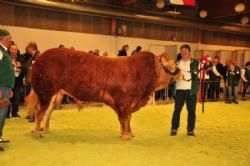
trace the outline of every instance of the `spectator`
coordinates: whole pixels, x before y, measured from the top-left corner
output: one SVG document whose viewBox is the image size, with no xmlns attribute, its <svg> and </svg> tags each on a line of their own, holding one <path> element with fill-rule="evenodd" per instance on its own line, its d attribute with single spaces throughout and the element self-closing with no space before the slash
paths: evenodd
<svg viewBox="0 0 250 166">
<path fill-rule="evenodd" d="M 7 118 L 9 118 L 11 112 L 12 117 L 20 117 L 18 114 L 19 108 L 20 94 L 23 83 L 24 75 L 25 75 L 24 60 L 20 54 L 18 54 L 18 49 L 16 45 L 14 44 L 12 44 L 9 49 L 9 53 L 11 58 L 12 64 L 14 68 L 15 74 L 15 79 L 14 88 L 12 89 L 13 93 L 13 97 L 11 99 L 11 105 L 8 110 Z"/>
<path fill-rule="evenodd" d="M 210 77 L 212 82 L 213 81 L 214 81 L 212 85 L 211 86 L 210 92 L 212 100 L 214 100 L 214 96 L 216 97 L 215 100 L 218 100 L 219 99 L 220 87 L 220 82 L 223 75 L 223 71 L 224 69 L 222 64 L 220 63 L 219 58 L 220 57 L 215 56 L 212 61 L 213 66 L 217 67 L 215 68 L 213 74 L 212 72 Z"/>
<path fill-rule="evenodd" d="M 89 49 L 88 53 L 93 55 L 94 53 L 94 51 L 90 50 Z"/>
<path fill-rule="evenodd" d="M 136 53 L 141 51 L 142 49 L 142 47 L 141 46 L 137 46 L 135 50 L 132 52 L 131 56 L 132 56 Z"/>
<path fill-rule="evenodd" d="M 40 55 L 40 51 L 38 50 L 37 45 L 35 42 L 30 42 L 26 47 L 26 52 L 24 56 L 26 56 L 25 59 L 26 60 L 25 65 L 27 72 L 25 79 L 26 90 L 26 94 L 27 96 L 30 92 L 31 88 L 31 82 L 30 84 L 31 79 L 31 75 L 32 65 L 35 61 L 38 56 Z"/>
<path fill-rule="evenodd" d="M 217 69 L 217 67 L 215 66 L 217 66 L 219 62 L 217 57 L 214 57 L 212 61 L 211 67 L 209 69 L 209 73 L 208 71 L 209 77 L 209 82 L 210 80 L 209 85 L 208 94 L 208 98 L 214 101 L 214 100 L 218 100 L 219 99 L 220 87 L 220 81 L 222 77 L 222 76 Z M 223 69 L 222 63 L 220 67 L 219 65 L 219 69 L 222 71 Z M 220 68 L 221 66 L 222 68 Z"/>
<path fill-rule="evenodd" d="M 14 86 L 15 76 L 14 70 L 11 63 L 11 60 L 7 51 L 11 43 L 11 38 L 10 34 L 7 30 L 1 29 L 0 30 L 0 100 L 8 98 L 11 93 L 11 88 L 15 87 Z M 4 106 L 1 108 L 0 109 L 0 143 L 6 143 L 10 141 L 8 140 L 3 140 L 2 138 L 6 115 L 7 115 L 8 107 Z M 5 149 L 2 147 L 0 147 L 0 151 L 2 151 Z"/>
<path fill-rule="evenodd" d="M 65 48 L 65 47 L 62 43 L 61 45 L 60 43 L 59 48 Z"/>
<path fill-rule="evenodd" d="M 246 97 L 245 96 L 248 88 L 250 84 L 250 61 L 246 63 L 244 67 L 241 71 L 241 77 L 243 81 L 243 87 L 242 100 L 246 100 Z"/>
<path fill-rule="evenodd" d="M 95 49 L 93 53 L 93 55 L 99 56 L 99 49 Z"/>
<path fill-rule="evenodd" d="M 231 63 L 231 60 L 227 59 L 226 62 L 225 66 L 223 68 L 223 74 L 222 74 L 224 82 L 224 97 L 227 101 L 228 97 L 228 89 L 227 84 L 228 86 L 227 81 L 227 75 L 226 77 L 227 73 L 227 72 Z"/>
<path fill-rule="evenodd" d="M 128 45 L 124 45 L 121 49 L 122 50 L 119 50 L 118 56 L 127 56 L 127 52 L 129 48 L 129 46 Z"/>
<path fill-rule="evenodd" d="M 238 104 L 238 101 L 236 101 L 238 90 L 238 86 L 240 78 L 240 68 L 233 62 L 231 62 L 228 69 L 226 74 L 227 78 L 226 81 L 227 79 L 228 95 L 228 100 L 227 98 L 226 103 L 232 103 L 232 102 L 236 104 Z"/>
<path fill-rule="evenodd" d="M 108 56 L 108 53 L 107 52 L 103 52 L 103 56 Z"/>
</svg>

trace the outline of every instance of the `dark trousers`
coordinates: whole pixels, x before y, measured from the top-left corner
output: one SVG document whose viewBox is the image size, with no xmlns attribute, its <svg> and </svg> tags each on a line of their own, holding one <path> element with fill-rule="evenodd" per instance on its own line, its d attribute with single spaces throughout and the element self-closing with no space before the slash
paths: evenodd
<svg viewBox="0 0 250 166">
<path fill-rule="evenodd" d="M 13 93 L 13 97 L 10 99 L 11 103 L 11 106 L 9 106 L 8 111 L 7 117 L 8 116 L 10 116 L 10 112 L 12 116 L 16 116 L 19 110 L 19 104 L 21 92 L 22 84 L 22 80 L 20 80 L 16 78 L 15 80 L 15 84 L 13 90 L 12 88 Z"/>
<path fill-rule="evenodd" d="M 177 129 L 179 128 L 180 120 L 180 114 L 183 107 L 186 101 L 186 104 L 188 112 L 188 116 L 187 123 L 188 121 L 187 131 L 193 131 L 195 127 L 196 116 L 195 112 L 196 110 L 196 106 L 197 96 L 195 95 L 190 95 L 190 90 L 176 90 L 175 101 L 175 106 L 172 118 L 172 129 L 178 130 Z"/>
<path fill-rule="evenodd" d="M 220 81 L 218 80 L 211 80 L 211 81 L 208 92 L 208 98 L 211 99 L 215 99 L 215 96 L 217 100 L 219 98 L 220 88 Z"/>
<path fill-rule="evenodd" d="M 245 97 L 248 87 L 250 84 L 250 82 L 243 82 L 243 90 L 242 97 Z"/>
</svg>

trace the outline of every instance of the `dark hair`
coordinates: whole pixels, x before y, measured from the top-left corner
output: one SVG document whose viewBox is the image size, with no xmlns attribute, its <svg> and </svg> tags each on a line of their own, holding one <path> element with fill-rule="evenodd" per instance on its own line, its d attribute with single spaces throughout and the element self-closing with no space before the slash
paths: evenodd
<svg viewBox="0 0 250 166">
<path fill-rule="evenodd" d="M 143 48 L 141 46 L 137 46 L 136 49 L 136 51 L 139 51 Z"/>
<path fill-rule="evenodd" d="M 60 43 L 59 48 L 64 48 L 65 47 L 62 43 L 61 45 Z"/>
<path fill-rule="evenodd" d="M 35 50 L 37 50 L 37 44 L 34 42 L 29 42 L 29 45 L 28 43 L 27 47 L 31 47 L 32 48 Z"/>
<path fill-rule="evenodd" d="M 129 47 L 127 44 L 125 45 L 123 45 L 121 50 L 125 50 L 126 47 Z"/>
<path fill-rule="evenodd" d="M 191 49 L 189 45 L 187 44 L 185 44 L 181 46 L 180 49 L 185 48 L 189 50 L 190 52 L 191 50 Z"/>
<path fill-rule="evenodd" d="M 250 65 L 250 61 L 249 61 L 245 63 L 245 66 L 249 66 Z"/>
</svg>

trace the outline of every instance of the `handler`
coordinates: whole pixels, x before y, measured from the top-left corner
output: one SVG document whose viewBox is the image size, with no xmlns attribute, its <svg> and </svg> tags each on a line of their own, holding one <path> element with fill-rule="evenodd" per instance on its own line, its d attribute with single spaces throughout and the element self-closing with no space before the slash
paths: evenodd
<svg viewBox="0 0 250 166">
<path fill-rule="evenodd" d="M 196 112 L 197 95 L 199 83 L 198 76 L 199 61 L 195 59 L 191 58 L 190 52 L 191 50 L 189 45 L 185 44 L 180 47 L 181 60 L 177 61 L 177 65 L 181 70 L 183 76 L 183 80 L 177 81 L 176 81 L 174 86 L 175 104 L 174 110 L 172 118 L 171 136 L 173 136 L 177 135 L 177 131 L 179 127 L 180 121 L 180 114 L 185 102 L 187 107 L 188 113 L 188 118 L 187 135 L 190 136 L 195 136 L 194 130 L 195 126 L 196 117 L 195 110 Z"/>
</svg>

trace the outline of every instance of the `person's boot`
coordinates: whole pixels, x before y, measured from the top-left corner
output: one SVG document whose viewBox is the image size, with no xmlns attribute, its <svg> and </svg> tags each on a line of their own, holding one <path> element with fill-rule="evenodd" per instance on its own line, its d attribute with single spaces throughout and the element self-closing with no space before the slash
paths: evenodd
<svg viewBox="0 0 250 166">
<path fill-rule="evenodd" d="M 172 136 L 176 136 L 177 134 L 177 130 L 175 129 L 171 129 L 171 131 L 170 135 Z"/>
<path fill-rule="evenodd" d="M 187 134 L 187 136 L 194 136 L 195 137 L 196 136 L 194 132 L 195 131 L 188 131 Z"/>
</svg>

